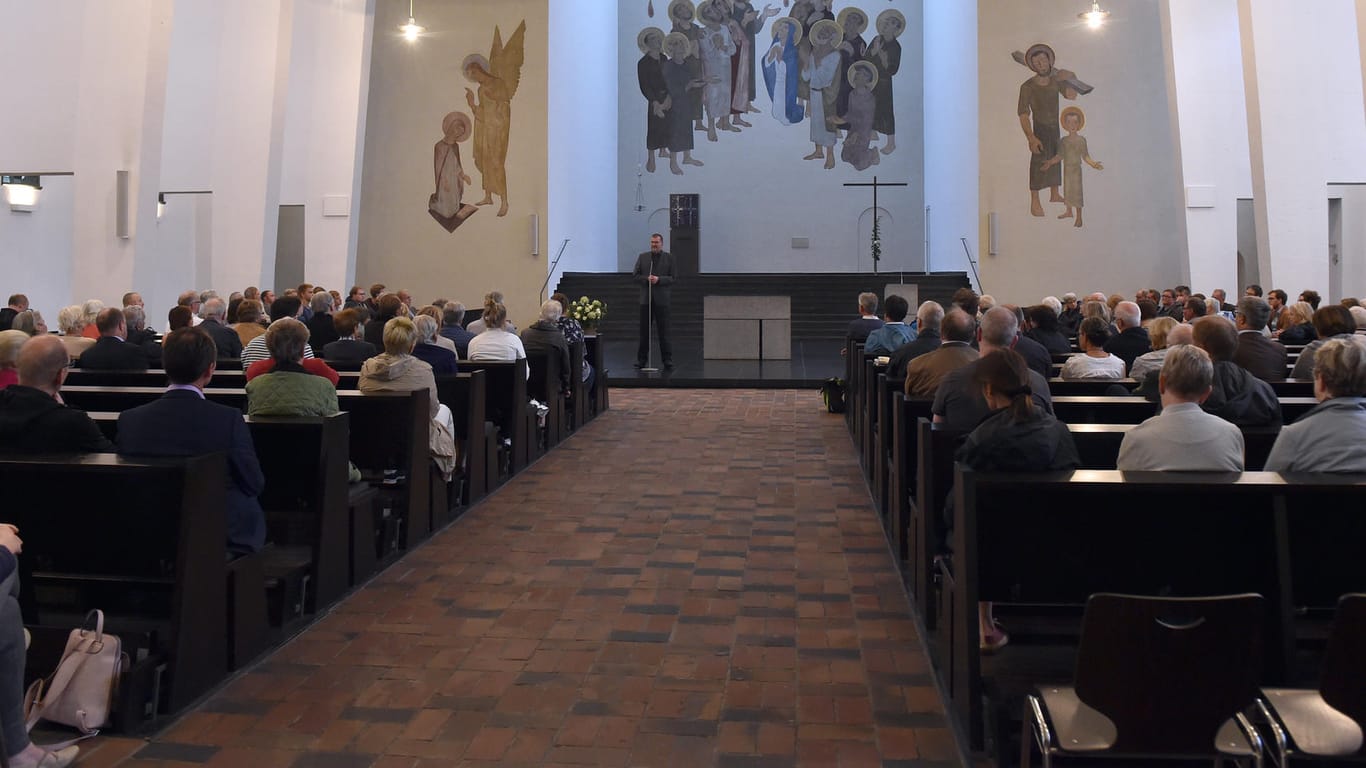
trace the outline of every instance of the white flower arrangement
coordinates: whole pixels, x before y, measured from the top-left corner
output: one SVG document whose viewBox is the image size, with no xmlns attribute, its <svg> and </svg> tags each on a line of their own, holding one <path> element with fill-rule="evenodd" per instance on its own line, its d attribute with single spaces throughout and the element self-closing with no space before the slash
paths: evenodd
<svg viewBox="0 0 1366 768">
<path fill-rule="evenodd" d="M 598 326 L 606 314 L 607 307 L 605 303 L 596 299 L 591 299 L 586 295 L 570 303 L 569 314 L 584 327 Z"/>
</svg>

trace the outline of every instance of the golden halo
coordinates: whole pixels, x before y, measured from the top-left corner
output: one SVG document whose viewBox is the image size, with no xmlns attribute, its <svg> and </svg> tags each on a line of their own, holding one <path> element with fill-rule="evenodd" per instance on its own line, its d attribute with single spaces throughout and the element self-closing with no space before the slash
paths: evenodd
<svg viewBox="0 0 1366 768">
<path fill-rule="evenodd" d="M 841 10 L 838 15 L 836 20 L 843 30 L 848 31 L 849 27 L 847 21 L 850 16 L 856 14 L 863 19 L 863 23 L 862 28 L 858 29 L 855 34 L 861 34 L 866 30 L 868 22 L 868 18 L 866 13 L 860 9 L 855 7 L 848 7 Z"/>
<path fill-rule="evenodd" d="M 792 44 L 800 42 L 804 34 L 802 24 L 795 19 L 788 17 L 781 17 L 774 20 L 772 27 L 772 32 L 774 39 L 780 35 L 779 26 L 791 26 L 794 30 Z"/>
<path fill-rule="evenodd" d="M 667 15 L 671 20 L 677 20 L 678 17 L 675 11 L 677 7 L 686 6 L 692 14 L 692 18 L 696 18 L 696 10 L 691 0 L 673 0 L 668 4 Z"/>
<path fill-rule="evenodd" d="M 474 81 L 469 77 L 468 72 L 470 67 L 477 64 L 484 72 L 490 72 L 490 66 L 488 60 L 481 54 L 476 53 L 468 55 L 462 62 L 461 67 L 461 73 L 469 80 Z"/>
<path fill-rule="evenodd" d="M 843 38 L 843 29 L 836 21 L 828 19 L 823 19 L 812 26 L 809 36 L 810 41 L 814 44 L 817 43 L 822 36 L 827 34 L 833 36 L 831 42 L 832 45 L 838 44 Z M 824 33 L 823 30 L 830 30 Z"/>
<path fill-rule="evenodd" d="M 1086 116 L 1082 109 L 1076 106 L 1069 106 L 1062 110 L 1059 116 L 1059 125 L 1061 126 L 1068 115 L 1073 114 L 1079 116 L 1079 123 L 1078 130 L 1085 128 Z"/>
<path fill-rule="evenodd" d="M 452 130 L 456 125 L 463 126 L 463 137 L 468 138 L 472 129 L 471 119 L 464 113 L 458 111 L 449 113 L 443 118 L 442 125 L 443 136 L 449 137 L 452 133 Z"/>
<path fill-rule="evenodd" d="M 687 49 L 689 56 L 692 52 L 692 41 L 684 34 L 680 32 L 674 32 L 667 35 L 664 39 L 662 50 L 667 54 L 671 46 L 680 43 Z M 680 58 L 687 58 L 686 55 Z"/>
<path fill-rule="evenodd" d="M 652 26 L 642 29 L 638 35 L 637 42 L 638 47 L 642 53 L 647 53 L 646 40 L 647 36 L 652 33 L 658 34 L 661 44 L 661 51 L 663 42 L 666 36 L 662 29 Z"/>
<path fill-rule="evenodd" d="M 870 88 L 875 87 L 879 81 L 880 77 L 877 67 L 870 62 L 865 60 L 860 60 L 850 64 L 846 74 L 846 78 L 850 86 L 857 87 L 856 83 L 853 76 L 856 70 L 867 68 L 871 73 L 871 80 L 869 84 Z"/>
<path fill-rule="evenodd" d="M 1025 64 L 1032 69 L 1030 63 L 1036 54 L 1042 52 L 1047 54 L 1050 68 L 1054 67 L 1056 59 L 1054 50 L 1049 45 L 1042 43 L 1037 43 L 1030 46 L 1027 50 L 1025 56 Z"/>
<path fill-rule="evenodd" d="M 899 37 L 901 33 L 905 31 L 906 27 L 906 21 L 904 15 L 899 11 L 895 9 L 888 9 L 883 11 L 878 15 L 875 26 L 880 28 L 885 18 L 896 18 L 899 22 L 900 30 L 893 38 Z"/>
</svg>

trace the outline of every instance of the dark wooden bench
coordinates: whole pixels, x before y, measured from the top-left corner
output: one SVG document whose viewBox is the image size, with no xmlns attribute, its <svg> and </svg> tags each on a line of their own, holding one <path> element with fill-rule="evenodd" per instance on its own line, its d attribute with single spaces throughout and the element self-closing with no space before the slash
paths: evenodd
<svg viewBox="0 0 1366 768">
<path fill-rule="evenodd" d="M 0 482 L 7 490 L 5 521 L 20 527 L 26 547 L 20 560 L 21 604 L 26 624 L 62 635 L 81 622 L 87 610 L 101 608 L 106 614 L 106 630 L 119 636 L 135 661 L 120 691 L 121 727 L 132 731 L 147 712 L 179 712 L 226 677 L 227 671 L 226 523 L 222 491 L 227 471 L 223 455 L 173 459 L 125 459 L 109 454 L 56 457 L 7 457 L 0 460 Z M 42 669 L 54 669 L 56 659 L 42 661 Z M 41 663 L 35 643 L 34 665 Z M 161 701 L 152 701 L 159 688 Z"/>
<path fill-rule="evenodd" d="M 1074 607 L 1077 611 L 1094 592 L 1186 596 L 1255 592 L 1267 597 L 1265 683 L 1281 683 L 1288 665 L 1289 591 L 1279 572 L 1288 562 L 1287 550 L 1277 535 L 1276 498 L 1286 487 L 1280 476 L 1269 473 L 1188 474 L 1099 472 L 1015 474 L 979 474 L 960 468 L 956 476 L 952 566 L 943 572 L 949 631 L 945 664 L 953 707 L 975 747 L 982 743 L 984 730 L 982 661 L 979 650 L 978 602 Z M 1012 633 L 1012 645 L 1029 641 L 1017 630 Z"/>
<path fill-rule="evenodd" d="M 398 512 L 390 526 L 391 545 L 383 550 L 392 555 L 399 549 L 411 548 L 428 536 L 431 530 L 431 487 L 428 446 L 429 412 L 429 394 L 425 390 L 418 392 L 384 393 L 365 395 L 357 391 L 338 391 L 340 408 L 351 413 L 350 460 L 373 477 L 381 475 L 384 470 L 396 470 L 411 482 L 385 489 L 393 504 L 387 508 Z M 63 387 L 63 397 L 70 406 L 89 411 L 119 412 L 157 400 L 165 391 L 159 387 Z M 244 389 L 209 389 L 203 390 L 207 399 L 246 411 L 246 393 Z"/>
<path fill-rule="evenodd" d="M 913 477 L 917 487 L 916 502 L 908 532 L 909 540 L 901 545 L 907 552 L 907 578 L 927 628 L 935 627 L 934 558 L 944 542 L 943 515 L 946 501 L 952 492 L 955 464 L 954 456 L 967 434 L 931 422 L 925 417 L 916 421 L 917 451 Z M 1122 441 L 1135 424 L 1068 424 L 1081 462 L 1080 470 L 1114 470 Z M 1245 447 L 1245 467 L 1251 471 L 1261 470 L 1279 432 L 1279 428 L 1250 427 L 1242 429 Z"/>
<path fill-rule="evenodd" d="M 504 439 L 510 440 L 510 456 L 508 477 L 517 474 L 539 456 L 531 428 L 535 423 L 535 416 L 528 406 L 527 369 L 525 359 L 511 362 L 461 361 L 461 368 L 466 371 L 483 370 L 487 377 L 486 417 L 498 426 Z"/>
<path fill-rule="evenodd" d="M 566 397 L 561 385 L 561 359 L 556 352 L 529 351 L 526 362 L 529 372 L 527 387 L 529 397 L 536 399 L 547 408 L 544 427 L 537 427 L 540 438 L 539 447 L 548 450 L 559 444 L 567 436 L 569 418 L 566 411 Z"/>
<path fill-rule="evenodd" d="M 487 377 L 483 370 L 475 370 L 467 373 L 439 375 L 436 379 L 439 400 L 451 409 L 457 438 L 464 457 L 464 465 L 459 471 L 463 479 L 464 489 L 460 502 L 465 506 L 471 505 L 484 497 L 491 490 L 488 471 L 490 464 L 491 449 L 496 451 L 496 445 L 491 445 L 486 417 Z"/>
<path fill-rule="evenodd" d="M 592 416 L 600 415 L 609 409 L 610 404 L 608 380 L 610 376 L 605 364 L 605 351 L 603 334 L 599 333 L 590 335 L 586 333 L 584 340 L 588 361 L 595 372 L 595 380 L 590 399 L 592 404 Z"/>
</svg>

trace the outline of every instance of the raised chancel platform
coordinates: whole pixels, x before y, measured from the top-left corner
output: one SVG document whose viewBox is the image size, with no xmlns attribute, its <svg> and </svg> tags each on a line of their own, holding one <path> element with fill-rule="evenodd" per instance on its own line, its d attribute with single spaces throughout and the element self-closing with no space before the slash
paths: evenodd
<svg viewBox="0 0 1366 768">
<path fill-rule="evenodd" d="M 585 295 L 608 303 L 608 316 L 601 326 L 606 364 L 613 387 L 734 387 L 801 388 L 818 386 L 826 377 L 843 376 L 844 367 L 840 352 L 846 327 L 856 315 L 857 295 L 868 290 L 885 296 L 887 285 L 915 285 L 919 301 L 932 300 L 947 304 L 954 291 L 970 284 L 965 273 L 733 273 L 697 275 L 678 280 L 673 289 L 672 317 L 675 369 L 647 374 L 634 369 L 639 320 L 638 288 L 629 273 L 567 273 L 562 276 L 556 289 L 573 299 Z M 704 298 L 708 296 L 789 296 L 791 309 L 791 359 L 736 360 L 704 359 Z M 656 366 L 659 362 L 657 345 L 654 351 Z"/>
</svg>

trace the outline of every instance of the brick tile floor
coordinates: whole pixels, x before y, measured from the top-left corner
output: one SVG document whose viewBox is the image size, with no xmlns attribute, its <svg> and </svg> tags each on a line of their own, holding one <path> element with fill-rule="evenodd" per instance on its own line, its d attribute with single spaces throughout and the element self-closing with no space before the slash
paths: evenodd
<svg viewBox="0 0 1366 768">
<path fill-rule="evenodd" d="M 734 768 L 793 766 L 959 766 L 960 759 L 842 418 L 825 413 L 816 392 L 733 390 L 632 390 L 613 393 L 613 409 L 321 619 L 314 626 L 148 742 L 121 737 L 89 741 L 81 766 L 236 766 L 417 768 L 421 766 L 718 766 Z"/>
</svg>

